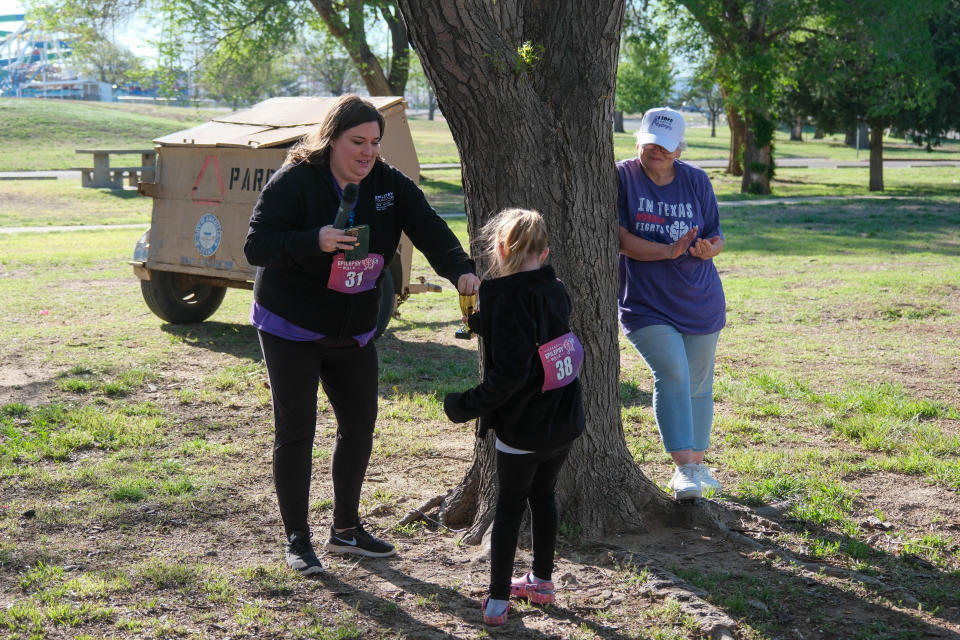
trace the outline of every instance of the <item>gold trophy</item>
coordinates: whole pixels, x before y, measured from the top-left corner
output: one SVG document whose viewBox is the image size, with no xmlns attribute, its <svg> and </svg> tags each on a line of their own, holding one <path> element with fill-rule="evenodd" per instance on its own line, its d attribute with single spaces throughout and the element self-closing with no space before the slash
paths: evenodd
<svg viewBox="0 0 960 640">
<path fill-rule="evenodd" d="M 476 294 L 459 294 L 459 303 L 460 309 L 464 318 L 462 326 L 455 332 L 455 337 L 459 339 L 471 339 L 474 335 L 467 324 L 466 319 L 474 312 L 476 303 Z"/>
</svg>

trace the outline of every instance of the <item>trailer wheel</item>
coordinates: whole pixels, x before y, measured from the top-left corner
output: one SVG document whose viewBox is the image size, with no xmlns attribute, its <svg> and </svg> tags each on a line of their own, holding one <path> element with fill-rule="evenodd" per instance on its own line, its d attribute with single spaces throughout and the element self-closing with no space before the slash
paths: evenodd
<svg viewBox="0 0 960 640">
<path fill-rule="evenodd" d="M 387 327 L 394 312 L 396 303 L 395 285 L 392 273 L 390 269 L 386 269 L 384 274 L 377 286 L 378 294 L 378 302 L 379 306 L 376 332 L 374 338 L 379 338 L 384 332 Z"/>
<path fill-rule="evenodd" d="M 186 280 L 182 275 L 165 271 L 151 270 L 151 280 L 141 280 L 141 291 L 146 304 L 155 315 L 168 322 L 175 324 L 195 323 L 204 321 L 218 309 L 224 298 L 227 287 L 210 285 Z"/>
</svg>

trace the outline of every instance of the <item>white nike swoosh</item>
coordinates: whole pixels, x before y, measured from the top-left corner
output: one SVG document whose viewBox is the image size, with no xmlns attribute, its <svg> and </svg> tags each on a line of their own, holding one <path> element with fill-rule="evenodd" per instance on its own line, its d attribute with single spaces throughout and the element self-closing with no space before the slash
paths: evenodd
<svg viewBox="0 0 960 640">
<path fill-rule="evenodd" d="M 356 537 L 354 537 L 349 540 L 347 540 L 337 537 L 336 540 L 341 543 L 351 546 L 356 546 L 357 542 L 355 538 Z"/>
</svg>

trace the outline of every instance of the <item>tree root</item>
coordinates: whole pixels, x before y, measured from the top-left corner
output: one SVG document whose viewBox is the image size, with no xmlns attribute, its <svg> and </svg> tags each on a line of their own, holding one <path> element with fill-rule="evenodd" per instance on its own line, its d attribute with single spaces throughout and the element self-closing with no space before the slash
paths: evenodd
<svg viewBox="0 0 960 640">
<path fill-rule="evenodd" d="M 706 599 L 708 593 L 686 582 L 674 574 L 658 566 L 649 557 L 627 548 L 604 541 L 591 541 L 596 545 L 613 549 L 608 555 L 615 561 L 645 568 L 650 576 L 644 587 L 660 598 L 671 598 L 677 602 L 681 611 L 695 619 L 702 633 L 712 640 L 731 640 L 736 638 L 737 623 L 719 608 L 709 603 Z"/>
<path fill-rule="evenodd" d="M 441 494 L 431 498 L 419 506 L 407 512 L 407 514 L 397 522 L 396 526 L 403 526 L 414 522 L 423 519 L 439 524 L 441 524 L 426 514 L 429 512 L 438 508 L 448 494 Z"/>
</svg>

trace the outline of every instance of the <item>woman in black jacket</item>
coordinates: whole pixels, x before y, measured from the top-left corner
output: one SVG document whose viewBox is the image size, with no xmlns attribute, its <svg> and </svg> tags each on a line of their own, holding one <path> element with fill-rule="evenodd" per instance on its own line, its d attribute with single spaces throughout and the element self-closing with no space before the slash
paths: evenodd
<svg viewBox="0 0 960 640">
<path fill-rule="evenodd" d="M 416 184 L 378 157 L 385 119 L 372 104 L 354 95 L 345 95 L 335 103 L 320 126 L 290 150 L 284 164 L 265 186 L 253 211 L 243 252 L 251 265 L 257 266 L 251 322 L 257 327 L 271 386 L 275 424 L 273 475 L 287 542 L 287 565 L 305 575 L 324 571 L 310 541 L 308 504 L 318 388 L 321 384 L 337 416 L 337 434 L 331 462 L 334 492 L 333 520 L 326 550 L 376 557 L 394 555 L 394 546 L 364 531 L 358 515 L 361 487 L 371 452 L 378 400 L 378 360 L 374 342 L 378 307 L 377 284 L 396 251 L 402 231 L 425 254 L 432 267 L 465 294 L 476 292 L 479 282 L 472 263 L 451 231 L 433 210 Z M 347 226 L 369 226 L 369 254 L 361 259 L 346 259 L 344 251 L 353 249 L 358 239 L 333 226 L 343 193 L 349 184 L 359 185 L 356 203 L 350 212 Z"/>
<path fill-rule="evenodd" d="M 583 432 L 585 422 L 578 376 L 584 350 L 569 328 L 570 297 L 550 266 L 542 265 L 549 252 L 544 221 L 536 211 L 509 208 L 496 216 L 485 227 L 486 248 L 493 278 L 484 280 L 479 291 L 478 311 L 468 319 L 470 327 L 481 336 L 486 364 L 482 384 L 463 393 L 447 394 L 444 404 L 446 415 L 456 423 L 480 417 L 478 436 L 483 437 L 489 429 L 495 430 L 499 489 L 491 542 L 491 580 L 488 598 L 483 603 L 483 621 L 491 625 L 505 624 L 511 595 L 537 603 L 553 603 L 555 596 L 551 579 L 558 522 L 554 494 L 557 478 L 573 441 Z M 533 571 L 511 581 L 511 573 L 522 515 L 527 502 L 532 512 Z"/>
</svg>

